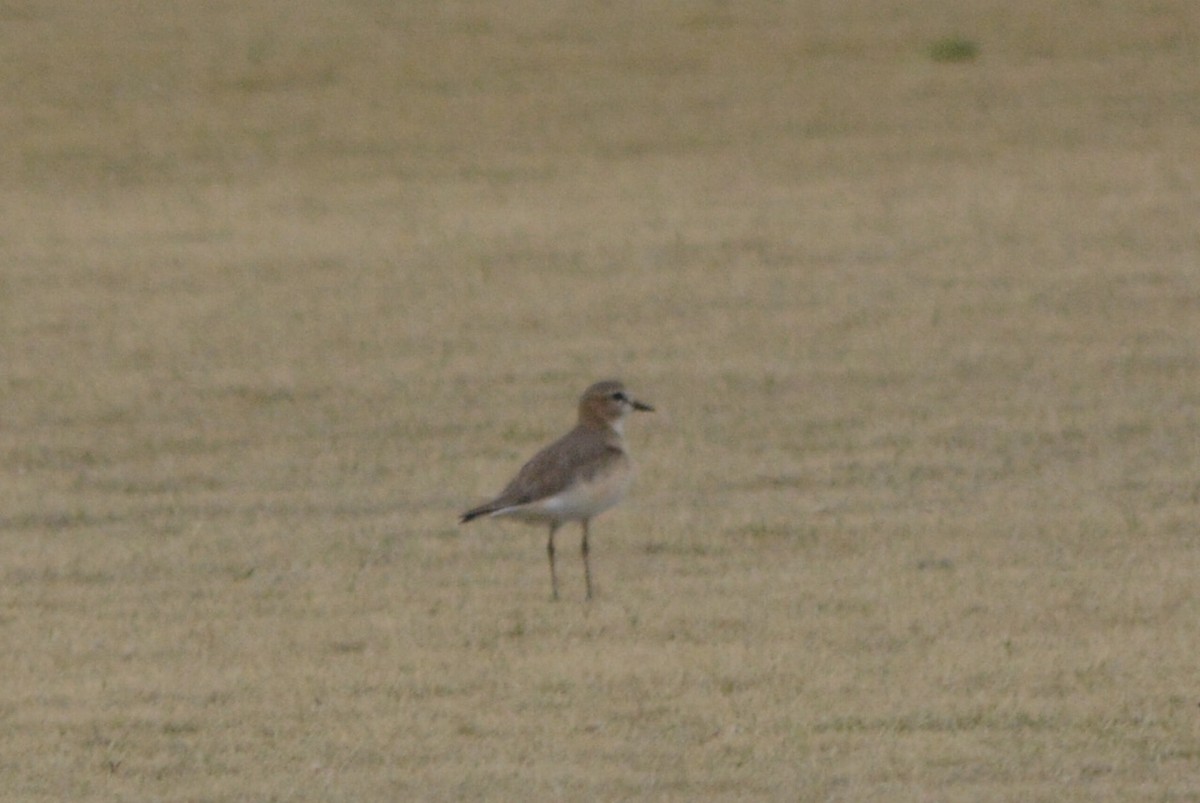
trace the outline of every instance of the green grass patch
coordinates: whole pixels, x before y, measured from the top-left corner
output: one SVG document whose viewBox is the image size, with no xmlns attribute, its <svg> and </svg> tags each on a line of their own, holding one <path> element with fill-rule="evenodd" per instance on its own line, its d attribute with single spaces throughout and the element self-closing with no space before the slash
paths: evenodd
<svg viewBox="0 0 1200 803">
<path fill-rule="evenodd" d="M 952 36 L 939 39 L 929 45 L 926 52 L 932 61 L 940 63 L 957 63 L 973 61 L 978 57 L 980 50 L 978 43 L 970 39 L 958 36 Z"/>
</svg>

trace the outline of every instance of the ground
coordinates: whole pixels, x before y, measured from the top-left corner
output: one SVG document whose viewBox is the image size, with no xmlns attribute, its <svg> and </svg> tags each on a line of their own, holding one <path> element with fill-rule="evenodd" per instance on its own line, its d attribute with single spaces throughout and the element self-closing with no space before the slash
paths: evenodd
<svg viewBox="0 0 1200 803">
<path fill-rule="evenodd" d="M 693 800 L 1200 801 L 1198 510 L 1200 503 L 1200 21 L 1190 0 L 1032 2 L 521 2 L 161 3 L 6 0 L 0 9 L 0 655 L 0 778 L 11 800 Z M 597 600 L 585 603 L 574 527 L 559 540 L 564 600 L 551 604 L 542 530 L 489 520 L 459 527 L 456 514 L 497 492 L 523 459 L 570 426 L 581 389 L 614 376 L 659 409 L 627 427 L 640 474 L 627 501 L 592 524 Z"/>
</svg>

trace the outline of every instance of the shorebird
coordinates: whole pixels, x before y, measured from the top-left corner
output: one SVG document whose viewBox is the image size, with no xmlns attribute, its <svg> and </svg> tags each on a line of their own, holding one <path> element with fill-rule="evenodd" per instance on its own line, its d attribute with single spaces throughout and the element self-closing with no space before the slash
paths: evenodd
<svg viewBox="0 0 1200 803">
<path fill-rule="evenodd" d="M 530 523 L 549 524 L 548 549 L 553 600 L 559 597 L 555 564 L 555 533 L 565 522 L 580 521 L 582 526 L 582 552 L 587 600 L 593 597 L 588 540 L 590 519 L 620 502 L 633 477 L 633 465 L 624 444 L 624 421 L 632 411 L 653 411 L 654 407 L 630 397 L 621 381 L 607 380 L 592 384 L 581 396 L 578 406 L 578 422 L 573 429 L 534 455 L 496 498 L 461 514 L 461 524 L 480 517 L 510 517 Z"/>
</svg>

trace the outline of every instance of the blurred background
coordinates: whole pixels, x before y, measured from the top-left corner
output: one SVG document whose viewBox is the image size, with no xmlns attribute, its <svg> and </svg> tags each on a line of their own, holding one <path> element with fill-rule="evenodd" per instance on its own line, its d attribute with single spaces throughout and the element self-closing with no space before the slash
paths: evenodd
<svg viewBox="0 0 1200 803">
<path fill-rule="evenodd" d="M 1190 2 L 678 2 L 218 2 L 197 4 L 0 1 L 0 659 L 7 787 L 22 799 L 919 799 L 1195 799 L 1196 545 L 1200 457 L 1200 18 Z M 494 493 L 534 448 L 569 427 L 580 390 L 612 375 L 659 408 L 627 432 L 641 474 L 630 498 L 593 527 L 599 601 L 586 607 L 574 565 L 563 565 L 564 604 L 547 602 L 542 531 L 490 522 L 460 532 L 455 514 Z"/>
</svg>

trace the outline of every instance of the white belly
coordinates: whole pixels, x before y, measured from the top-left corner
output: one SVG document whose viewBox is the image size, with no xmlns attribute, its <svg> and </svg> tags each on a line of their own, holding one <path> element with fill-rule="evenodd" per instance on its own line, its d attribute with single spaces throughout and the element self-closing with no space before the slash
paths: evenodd
<svg viewBox="0 0 1200 803">
<path fill-rule="evenodd" d="M 537 523 L 556 522 L 560 523 L 591 518 L 621 502 L 632 480 L 632 471 L 613 471 L 606 475 L 594 478 L 592 482 L 580 482 L 555 495 L 523 505 L 504 509 L 493 514 Z"/>
</svg>

